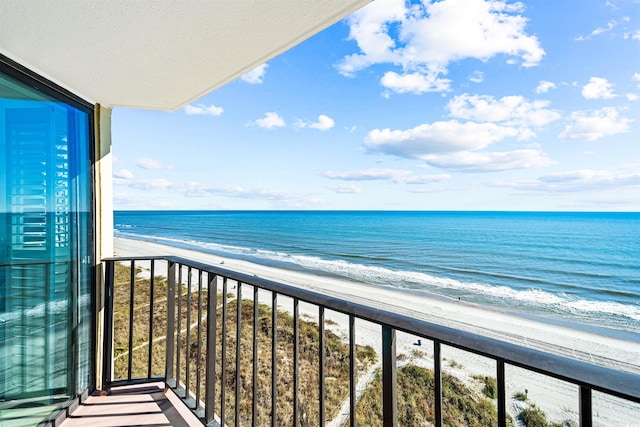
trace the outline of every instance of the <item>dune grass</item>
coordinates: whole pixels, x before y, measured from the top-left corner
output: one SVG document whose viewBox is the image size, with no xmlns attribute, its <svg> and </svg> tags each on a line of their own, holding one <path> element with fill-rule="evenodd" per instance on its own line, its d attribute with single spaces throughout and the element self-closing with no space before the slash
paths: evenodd
<svg viewBox="0 0 640 427">
<path fill-rule="evenodd" d="M 413 364 L 409 364 L 397 369 L 398 417 L 398 426 L 429 426 L 434 425 L 434 376 L 433 371 Z M 479 395 L 455 377 L 445 373 L 442 378 L 443 392 L 443 425 L 455 427 L 471 426 L 482 427 L 497 425 L 497 411 L 495 405 L 487 398 Z M 381 402 L 382 390 L 381 375 L 379 371 L 375 379 L 362 397 L 357 407 L 357 415 L 358 425 L 374 426 L 382 426 L 382 406 Z M 509 417 L 507 425 L 514 425 Z"/>
<path fill-rule="evenodd" d="M 242 349 L 238 366 L 236 366 L 237 302 L 233 293 L 228 293 L 227 297 L 225 397 L 226 423 L 235 424 L 235 387 L 240 388 L 240 424 L 250 423 L 252 415 L 253 383 L 253 324 L 254 320 L 253 301 L 244 300 L 241 305 L 240 345 Z M 301 425 L 319 425 L 319 330 L 317 322 L 302 317 L 299 321 L 299 395 L 298 406 Z M 293 319 L 288 311 L 277 310 L 277 355 L 276 408 L 277 425 L 291 424 L 293 409 Z M 349 355 L 348 346 L 339 335 L 326 328 L 325 333 L 325 406 L 327 420 L 333 418 L 348 395 L 349 377 Z M 258 306 L 257 341 L 258 348 L 257 391 L 257 425 L 268 425 L 271 421 L 272 336 L 272 307 L 261 302 Z M 116 264 L 114 299 L 114 379 L 126 379 L 128 371 L 128 350 L 130 299 L 130 266 Z M 132 367 L 131 378 L 146 378 L 148 373 L 149 303 L 150 281 L 139 276 L 135 277 Z M 154 293 L 155 301 L 152 314 L 154 318 L 152 376 L 164 374 L 166 348 L 165 343 L 167 311 L 166 297 L 167 285 L 165 278 L 156 277 Z M 192 392 L 200 387 L 200 396 L 204 396 L 204 372 L 200 371 L 201 383 L 196 385 L 198 366 L 203 369 L 206 359 L 206 311 L 203 311 L 202 334 L 199 365 L 197 328 L 189 329 L 190 358 L 189 363 L 190 376 L 189 387 Z M 216 332 L 216 412 L 220 413 L 222 381 L 222 293 L 217 295 Z M 180 368 L 182 382 L 184 380 L 187 365 L 185 360 L 187 340 L 187 307 L 186 286 L 182 286 L 182 293 L 180 349 L 181 355 Z M 357 375 L 362 374 L 378 358 L 372 347 L 356 345 Z M 192 291 L 190 323 L 194 324 L 198 318 L 198 294 Z M 207 291 L 203 288 L 202 297 L 205 307 L 208 299 Z M 236 386 L 236 369 L 241 373 Z"/>
<path fill-rule="evenodd" d="M 252 415 L 253 385 L 253 300 L 243 300 L 241 306 L 240 346 L 242 350 L 236 367 L 237 303 L 234 293 L 227 293 L 227 303 L 225 393 L 226 424 L 235 425 L 235 389 L 239 387 L 240 426 L 250 424 Z M 149 319 L 153 317 L 153 356 L 151 360 L 151 376 L 165 376 L 167 310 L 167 282 L 163 276 L 154 279 L 154 308 L 150 315 L 150 281 L 137 275 L 140 270 L 136 267 L 133 307 L 133 327 L 132 378 L 148 377 Z M 443 374 L 443 420 L 445 426 L 489 426 L 498 424 L 496 406 L 490 399 L 495 397 L 495 378 L 482 378 L 485 396 L 479 395 L 454 376 Z M 299 321 L 299 426 L 315 426 L 319 424 L 319 330 L 317 322 L 309 315 L 301 315 Z M 433 425 L 434 411 L 434 378 L 431 370 L 408 363 L 397 370 L 399 426 Z M 277 336 L 276 425 L 291 425 L 293 417 L 293 319 L 289 311 L 277 310 Z M 326 328 L 325 333 L 325 404 L 327 421 L 333 419 L 349 392 L 349 357 L 348 346 L 343 337 Z M 257 425 L 271 425 L 272 336 L 272 308 L 270 304 L 258 303 L 258 358 L 256 406 Z M 115 264 L 114 318 L 114 380 L 127 379 L 130 300 L 130 266 Z M 382 426 L 382 377 L 378 372 L 357 403 L 357 425 Z M 195 383 L 199 365 L 203 370 L 206 358 L 206 311 L 203 311 L 202 334 L 199 364 L 197 328 L 189 329 L 190 358 L 189 362 L 190 376 L 189 387 L 192 392 L 199 387 L 201 399 L 204 395 L 204 371 L 200 371 L 200 384 Z M 220 414 L 222 375 L 222 293 L 217 294 L 216 332 L 216 413 Z M 186 286 L 179 290 L 182 294 L 180 348 L 181 355 L 180 370 L 183 383 L 186 370 L 187 305 Z M 365 372 L 379 359 L 373 347 L 356 345 L 357 377 Z M 518 416 L 527 427 L 556 426 L 547 422 L 545 414 L 533 405 Z M 194 325 L 198 318 L 198 294 L 192 291 L 190 322 Z M 205 287 L 201 293 L 205 308 L 208 295 Z M 238 385 L 235 378 L 237 368 L 240 372 Z M 337 326 L 336 322 L 326 321 L 327 326 Z M 509 417 L 507 425 L 514 425 Z"/>
</svg>

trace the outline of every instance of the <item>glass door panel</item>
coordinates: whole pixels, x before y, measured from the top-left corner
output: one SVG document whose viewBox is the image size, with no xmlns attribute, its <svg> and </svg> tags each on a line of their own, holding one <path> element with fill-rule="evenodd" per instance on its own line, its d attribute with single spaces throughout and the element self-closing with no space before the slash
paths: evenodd
<svg viewBox="0 0 640 427">
<path fill-rule="evenodd" d="M 0 181 L 0 424 L 4 425 L 11 420 L 22 420 L 18 425 L 30 425 L 31 421 L 17 415 L 31 408 L 30 414 L 47 412 L 86 389 L 89 385 L 91 273 L 92 253 L 90 194 L 90 159 L 89 114 L 45 95 L 0 73 L 0 168 L 3 172 Z"/>
</svg>

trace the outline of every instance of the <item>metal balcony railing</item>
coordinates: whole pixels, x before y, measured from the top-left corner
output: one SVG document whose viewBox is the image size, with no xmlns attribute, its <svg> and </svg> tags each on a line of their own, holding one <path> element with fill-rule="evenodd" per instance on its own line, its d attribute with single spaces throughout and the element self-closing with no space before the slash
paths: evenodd
<svg viewBox="0 0 640 427">
<path fill-rule="evenodd" d="M 104 387 L 140 382 L 163 380 L 206 425 L 319 425 L 327 423 L 327 382 L 335 379 L 327 377 L 327 336 L 325 311 L 341 313 L 348 319 L 348 332 L 345 338 L 348 357 L 342 362 L 348 365 L 348 390 L 343 392 L 349 410 L 344 425 L 356 426 L 356 390 L 358 366 L 355 323 L 364 321 L 380 325 L 382 386 L 381 399 L 384 426 L 396 426 L 398 422 L 396 368 L 396 332 L 406 333 L 433 343 L 434 403 L 434 425 L 443 426 L 443 377 L 442 346 L 449 346 L 495 360 L 497 387 L 497 419 L 493 424 L 502 427 L 508 425 L 506 377 L 505 367 L 517 367 L 575 385 L 580 425 L 586 427 L 593 425 L 592 392 L 596 391 L 636 404 L 640 403 L 640 375 L 599 366 L 451 328 L 304 289 L 181 258 L 171 257 L 110 258 L 105 260 L 107 292 L 105 305 Z M 317 335 L 313 333 L 316 369 L 301 369 L 302 362 L 307 363 L 308 341 L 302 348 L 301 325 L 309 315 L 309 307 L 317 314 Z M 289 306 L 291 329 L 282 330 L 282 304 Z M 286 414 L 278 406 L 278 394 L 286 394 L 289 404 Z M 303 381 L 315 380 L 316 388 L 312 393 L 300 389 Z M 117 277 L 116 263 L 131 267 L 126 277 Z M 148 266 L 148 279 L 141 279 L 137 273 L 141 265 Z M 266 358 L 271 371 L 263 372 L 257 362 Z M 290 359 L 279 347 L 285 344 L 291 346 Z M 160 264 L 167 281 L 155 277 Z M 259 301 L 270 301 L 270 310 L 264 310 Z"/>
</svg>

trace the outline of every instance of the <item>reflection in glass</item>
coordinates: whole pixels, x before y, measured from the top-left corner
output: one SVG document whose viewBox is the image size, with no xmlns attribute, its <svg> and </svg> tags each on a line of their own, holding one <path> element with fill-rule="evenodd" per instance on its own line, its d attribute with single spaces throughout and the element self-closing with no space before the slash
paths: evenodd
<svg viewBox="0 0 640 427">
<path fill-rule="evenodd" d="M 22 419 L 21 425 L 34 425 L 54 408 L 89 387 L 91 250 L 89 114 L 45 95 L 0 73 L 0 169 L 5 171 L 0 177 L 0 420 Z"/>
</svg>

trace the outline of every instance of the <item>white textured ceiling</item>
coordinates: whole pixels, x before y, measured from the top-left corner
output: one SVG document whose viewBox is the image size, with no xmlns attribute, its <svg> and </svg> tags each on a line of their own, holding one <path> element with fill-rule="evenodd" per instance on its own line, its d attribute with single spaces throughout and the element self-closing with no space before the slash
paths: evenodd
<svg viewBox="0 0 640 427">
<path fill-rule="evenodd" d="M 31 69 L 89 101 L 103 105 L 175 110 L 225 84 L 341 19 L 371 0 L 208 0 L 204 1 L 136 0 L 46 0 L 0 0 L 0 53 Z"/>
</svg>

